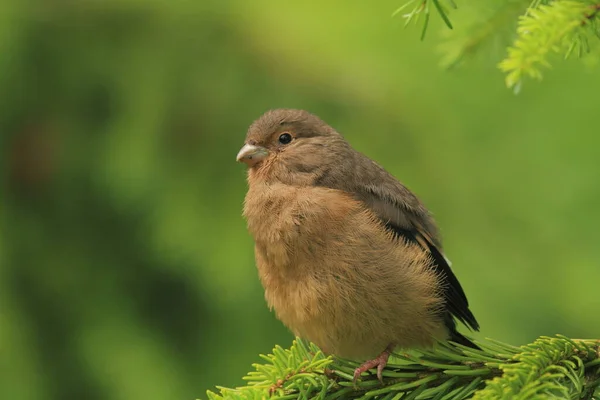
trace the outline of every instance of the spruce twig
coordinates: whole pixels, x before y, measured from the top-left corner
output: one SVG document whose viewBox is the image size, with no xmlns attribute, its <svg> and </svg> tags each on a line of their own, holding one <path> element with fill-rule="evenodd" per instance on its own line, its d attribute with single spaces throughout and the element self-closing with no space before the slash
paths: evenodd
<svg viewBox="0 0 600 400">
<path fill-rule="evenodd" d="M 525 399 L 550 397 L 600 399 L 600 340 L 574 340 L 560 335 L 555 337 L 542 337 L 528 345 L 516 347 L 489 339 L 477 342 L 482 350 L 476 350 L 458 344 L 440 343 L 431 351 L 410 351 L 393 355 L 383 373 L 383 383 L 379 382 L 375 374 L 365 375 L 356 383 L 352 381 L 357 362 L 326 356 L 314 345 L 297 338 L 288 350 L 277 346 L 270 355 L 261 355 L 266 364 L 254 364 L 255 371 L 249 373 L 245 378 L 249 385 L 232 389 L 219 387 L 219 393 L 207 392 L 210 400 L 227 399 L 398 399 Z"/>
<path fill-rule="evenodd" d="M 567 58 L 576 55 L 581 58 L 595 50 L 600 54 L 600 0 L 504 0 L 498 3 L 469 4 L 470 17 L 459 19 L 462 29 L 449 35 L 443 46 L 444 55 L 443 64 L 447 67 L 453 67 L 466 58 L 480 52 L 486 43 L 509 40 L 513 43 L 507 46 L 505 58 L 497 66 L 506 74 L 505 81 L 507 86 L 518 92 L 525 78 L 542 79 L 542 67 L 550 67 L 551 54 L 560 54 Z M 448 28 L 453 29 L 453 24 L 449 21 L 447 4 L 456 9 L 456 5 L 452 0 L 445 3 L 440 0 L 409 0 L 396 10 L 393 15 L 401 14 L 406 20 L 406 25 L 422 21 L 421 38 L 423 40 L 429 26 L 430 10 L 435 9 Z"/>
</svg>

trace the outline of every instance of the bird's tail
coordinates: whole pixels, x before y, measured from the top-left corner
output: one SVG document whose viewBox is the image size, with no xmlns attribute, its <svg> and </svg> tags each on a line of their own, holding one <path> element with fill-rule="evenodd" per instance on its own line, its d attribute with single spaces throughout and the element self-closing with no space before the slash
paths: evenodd
<svg viewBox="0 0 600 400">
<path fill-rule="evenodd" d="M 474 343 L 469 339 L 454 329 L 453 331 L 451 331 L 449 336 L 449 340 L 462 345 L 475 349 L 481 350 L 481 348 Z"/>
</svg>

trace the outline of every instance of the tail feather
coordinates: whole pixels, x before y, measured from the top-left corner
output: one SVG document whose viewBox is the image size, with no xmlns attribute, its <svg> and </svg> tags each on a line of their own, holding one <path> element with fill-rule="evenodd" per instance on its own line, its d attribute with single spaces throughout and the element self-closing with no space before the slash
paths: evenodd
<svg viewBox="0 0 600 400">
<path fill-rule="evenodd" d="M 454 332 L 450 332 L 449 340 L 474 349 L 481 350 L 481 348 L 474 343 L 469 339 L 457 331 L 455 330 Z"/>
<path fill-rule="evenodd" d="M 450 313 L 447 313 L 444 319 L 445 325 L 448 331 L 448 340 L 452 341 L 471 348 L 481 350 L 481 348 L 474 343 L 469 339 L 457 331 L 456 327 L 456 323 L 454 319 Z"/>
</svg>

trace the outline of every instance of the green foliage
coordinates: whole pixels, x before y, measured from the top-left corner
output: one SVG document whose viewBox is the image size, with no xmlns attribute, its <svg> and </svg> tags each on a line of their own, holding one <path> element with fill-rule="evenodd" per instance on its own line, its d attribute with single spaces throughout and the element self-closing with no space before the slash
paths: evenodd
<svg viewBox="0 0 600 400">
<path fill-rule="evenodd" d="M 209 391 L 208 395 L 213 400 L 224 397 L 229 398 L 251 399 L 266 396 L 275 396 L 279 398 L 288 398 L 292 393 L 294 398 L 298 396 L 302 398 L 311 398 L 315 396 L 324 397 L 330 385 L 329 379 L 325 374 L 326 369 L 334 360 L 329 357 L 325 357 L 321 351 L 313 344 L 296 339 L 290 349 L 284 349 L 279 346 L 275 347 L 272 354 L 260 356 L 268 363 L 264 364 L 253 364 L 256 370 L 242 379 L 249 381 L 247 386 L 235 389 L 219 388 L 222 396 L 218 396 Z"/>
<path fill-rule="evenodd" d="M 563 336 L 557 338 L 541 337 L 533 343 L 521 347 L 520 351 L 512 357 L 512 362 L 502 366 L 503 375 L 487 383 L 486 388 L 478 392 L 473 398 L 480 400 L 501 398 L 512 399 L 553 398 L 575 399 L 586 398 L 600 398 L 592 396 L 600 384 L 600 341 L 572 340 Z"/>
<path fill-rule="evenodd" d="M 300 339 L 296 339 L 290 349 L 285 350 L 277 346 L 269 356 L 260 355 L 267 364 L 254 364 L 256 371 L 250 373 L 244 379 L 250 381 L 247 386 L 231 389 L 219 387 L 220 393 L 206 392 L 211 400 L 232 399 L 335 399 L 342 398 L 379 399 L 480 399 L 540 399 L 545 398 L 600 399 L 600 393 L 596 391 L 600 386 L 600 340 L 573 340 L 563 336 L 538 338 L 533 344 L 517 347 L 490 340 L 478 342 L 482 350 L 476 350 L 456 344 L 439 343 L 432 351 L 414 351 L 394 355 L 384 370 L 381 384 L 374 375 L 363 376 L 358 382 L 353 382 L 353 371 L 359 365 L 355 362 L 327 357 L 313 344 L 307 344 Z"/>
<path fill-rule="evenodd" d="M 472 3 L 467 7 L 462 7 L 463 14 L 456 29 L 452 32 L 448 32 L 440 46 L 442 54 L 442 66 L 449 69 L 455 67 L 468 58 L 473 58 L 480 54 L 486 55 L 486 63 L 490 60 L 489 49 L 495 46 L 502 50 L 498 53 L 499 58 L 505 54 L 505 48 L 510 44 L 510 39 L 514 34 L 514 22 L 523 11 L 526 0 L 503 0 L 505 1 L 485 2 L 485 7 L 480 3 Z"/>
<path fill-rule="evenodd" d="M 600 9 L 600 5 L 591 5 L 578 1 L 554 1 L 547 5 L 541 4 L 536 7 L 530 8 L 526 14 L 520 17 L 519 24 L 517 31 L 518 37 L 509 49 L 507 58 L 499 64 L 500 69 L 507 73 L 506 82 L 508 87 L 518 87 L 524 76 L 541 79 L 542 75 L 540 66 L 550 67 L 548 56 L 551 52 L 562 53 L 567 57 L 576 49 L 578 54 L 582 55 L 585 50 L 589 50 L 587 37 L 592 33 L 596 33 L 595 13 Z"/>
<path fill-rule="evenodd" d="M 410 12 L 401 14 L 406 21 L 404 26 L 408 26 L 412 22 L 417 23 L 422 15 L 423 19 L 421 38 L 423 41 L 429 25 L 430 9 L 434 7 L 441 18 L 449 29 L 454 29 L 447 15 L 447 7 L 442 2 L 442 0 L 409 0 L 409 1 L 396 10 L 393 14 L 393 16 L 400 14 L 404 11 L 410 10 Z M 448 0 L 447 2 L 452 8 L 456 8 L 456 5 L 453 0 Z"/>
<path fill-rule="evenodd" d="M 600 26 L 598 20 L 600 5 L 599 1 L 583 0 L 533 0 L 532 2 L 520 0 L 507 0 L 486 6 L 493 12 L 475 12 L 470 21 L 464 21 L 469 27 L 459 35 L 451 36 L 445 47 L 444 65 L 453 66 L 466 55 L 472 54 L 493 38 L 500 35 L 507 26 L 512 27 L 516 9 L 519 13 L 516 35 L 506 50 L 507 54 L 498 66 L 506 75 L 506 85 L 518 91 L 525 77 L 542 79 L 541 67 L 550 67 L 549 57 L 553 53 L 562 54 L 566 59 L 573 54 L 581 57 L 590 52 L 598 43 L 600 36 Z M 418 15 L 425 14 L 421 37 L 423 38 L 428 27 L 429 1 L 419 1 L 410 13 L 405 15 L 407 22 L 418 19 Z M 446 12 L 440 7 L 436 7 L 448 27 L 452 28 Z M 398 10 L 413 4 L 417 0 L 411 0 Z M 435 0 L 434 5 L 440 5 Z M 515 36 L 514 29 L 511 36 Z"/>
</svg>

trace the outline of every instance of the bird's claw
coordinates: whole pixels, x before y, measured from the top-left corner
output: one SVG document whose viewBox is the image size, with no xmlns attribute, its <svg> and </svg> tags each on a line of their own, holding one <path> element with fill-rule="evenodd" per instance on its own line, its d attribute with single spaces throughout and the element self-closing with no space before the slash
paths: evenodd
<svg viewBox="0 0 600 400">
<path fill-rule="evenodd" d="M 391 351 L 391 350 L 388 346 L 377 358 L 364 362 L 362 365 L 355 369 L 353 379 L 355 384 L 362 373 L 366 372 L 370 369 L 377 367 L 377 377 L 380 382 L 383 383 L 382 373 L 384 368 L 387 364 Z"/>
</svg>

